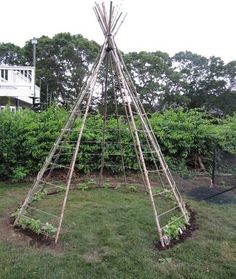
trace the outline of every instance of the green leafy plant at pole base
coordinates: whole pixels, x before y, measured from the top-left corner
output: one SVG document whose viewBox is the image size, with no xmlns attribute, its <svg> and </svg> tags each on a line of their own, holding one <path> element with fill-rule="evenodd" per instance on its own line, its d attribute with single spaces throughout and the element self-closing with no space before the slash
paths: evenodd
<svg viewBox="0 0 236 279">
<path fill-rule="evenodd" d="M 40 191 L 35 194 L 33 198 L 33 201 L 39 201 L 43 199 L 43 196 L 44 198 L 47 194 L 47 191 L 45 190 L 41 191 Z"/>
<path fill-rule="evenodd" d="M 37 234 L 41 234 L 41 233 L 47 236 L 49 236 L 55 233 L 56 232 L 56 228 L 51 224 L 47 222 L 48 223 L 43 224 L 39 219 L 27 218 L 29 217 L 22 216 L 19 220 L 18 224 L 19 224 L 20 227 L 22 227 L 22 229 L 29 229 L 36 233 Z"/>
<path fill-rule="evenodd" d="M 17 217 L 20 211 L 20 208 L 18 208 L 12 213 L 11 213 L 10 217 L 14 217 L 15 219 L 16 215 Z M 26 211 L 25 210 L 25 212 L 26 212 Z"/>
<path fill-rule="evenodd" d="M 51 224 L 47 222 L 47 223 L 44 224 L 41 228 L 43 233 L 47 236 L 54 234 L 56 232 L 56 228 Z"/>
<path fill-rule="evenodd" d="M 127 188 L 130 192 L 137 192 L 138 187 L 135 185 L 128 185 Z"/>
<path fill-rule="evenodd" d="M 154 188 L 153 190 L 153 194 L 155 195 L 162 196 L 167 199 L 172 200 L 174 200 L 174 196 L 173 196 L 172 192 L 168 191 L 170 190 L 159 188 Z"/>
<path fill-rule="evenodd" d="M 23 229 L 27 229 L 27 228 L 33 231 L 37 234 L 40 234 L 41 232 L 41 228 L 42 224 L 40 220 L 35 220 L 37 219 L 30 218 L 23 216 L 19 219 L 18 225 L 19 224 Z"/>
<path fill-rule="evenodd" d="M 96 185 L 96 181 L 95 180 L 91 178 L 92 179 L 89 179 L 85 182 L 89 185 Z"/>
<path fill-rule="evenodd" d="M 90 186 L 96 185 L 96 181 L 93 179 L 88 179 L 88 180 L 82 183 L 80 183 L 78 189 L 82 190 L 83 191 L 87 190 L 89 189 L 89 185 Z"/>
<path fill-rule="evenodd" d="M 164 197 L 170 200 L 175 200 L 175 199 L 172 192 L 165 191 L 167 192 L 164 193 Z"/>
<path fill-rule="evenodd" d="M 186 225 L 183 219 L 184 218 L 178 218 L 180 217 L 173 216 L 163 230 L 164 232 L 164 240 L 165 238 L 167 242 L 170 242 L 171 239 L 178 239 L 179 235 L 180 234 L 181 234 L 186 227 Z"/>
<path fill-rule="evenodd" d="M 18 222 L 19 225 L 24 229 L 29 228 L 31 222 L 30 219 L 23 217 L 21 217 Z"/>
<path fill-rule="evenodd" d="M 89 185 L 88 187 L 87 183 L 82 183 L 79 185 L 79 189 L 83 191 L 88 190 L 89 189 Z"/>
<path fill-rule="evenodd" d="M 57 192 L 60 193 L 61 192 L 65 192 L 66 191 L 65 187 L 58 187 L 58 188 Z"/>
<path fill-rule="evenodd" d="M 32 219 L 30 219 L 30 221 L 29 228 L 37 234 L 40 234 L 41 232 L 41 228 L 42 224 L 40 220 Z"/>
</svg>

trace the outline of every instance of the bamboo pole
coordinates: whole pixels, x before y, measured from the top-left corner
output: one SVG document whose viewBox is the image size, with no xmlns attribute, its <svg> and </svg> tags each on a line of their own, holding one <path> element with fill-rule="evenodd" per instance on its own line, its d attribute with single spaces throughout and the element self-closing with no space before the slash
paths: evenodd
<svg viewBox="0 0 236 279">
<path fill-rule="evenodd" d="M 115 31 L 114 38 L 116 36 L 118 32 L 125 20 L 127 16 L 127 13 L 126 13 L 123 18 L 121 22 L 120 23 L 120 24 L 117 28 L 116 33 Z"/>
<path fill-rule="evenodd" d="M 66 188 L 65 196 L 63 202 L 62 211 L 61 209 L 61 214 L 58 227 L 56 236 L 55 243 L 57 243 L 61 229 L 66 204 L 69 192 L 71 181 L 74 170 L 76 160 L 78 152 L 80 145 L 82 135 L 84 126 L 86 121 L 90 103 L 91 101 L 92 93 L 91 91 L 89 98 L 86 111 L 84 115 L 80 133 L 79 134 L 78 140 L 76 146 L 72 159 L 67 183 Z"/>
<path fill-rule="evenodd" d="M 119 16 L 120 12 L 118 8 L 118 6 L 117 4 L 114 8 L 113 6 L 113 16 L 112 21 L 111 32 L 113 32 L 113 28 L 115 24 L 116 23 Z"/>
<path fill-rule="evenodd" d="M 103 12 L 103 11 L 100 6 L 96 3 L 95 4 L 97 8 L 97 12 L 98 10 L 99 16 L 100 16 L 106 31 L 106 35 L 107 33 L 108 27 L 105 15 Z"/>
<path fill-rule="evenodd" d="M 146 133 L 144 131 L 144 135 L 148 145 L 148 149 L 149 148 L 152 159 L 153 162 L 158 175 L 160 181 L 163 188 L 164 188 L 164 185 L 163 180 L 160 173 L 159 168 L 158 168 L 156 160 L 152 151 L 153 150 L 150 143 L 149 139 Z M 143 127 L 143 123 L 142 125 L 143 129 L 145 129 L 145 127 Z"/>
<path fill-rule="evenodd" d="M 76 115 L 77 109 L 80 105 L 81 104 L 84 97 L 85 96 L 89 86 L 94 77 L 94 73 L 96 68 L 98 67 L 102 53 L 104 52 L 107 41 L 106 39 L 102 47 L 94 65 L 91 71 L 91 75 L 89 76 L 82 92 L 73 108 L 72 112 L 69 116 L 64 127 L 53 146 L 52 147 L 50 152 L 38 174 L 34 182 L 33 186 L 29 191 L 23 204 L 20 209 L 18 214 L 14 222 L 14 227 L 18 222 L 20 218 L 24 213 L 26 209 L 28 204 L 32 201 L 34 194 L 41 189 L 40 185 L 40 181 L 41 181 L 45 173 L 45 172 L 48 168 L 48 166 L 52 160 L 53 156 L 54 156 L 57 149 L 66 131 L 70 128 L 73 123 L 75 119 L 74 119 Z"/>
<path fill-rule="evenodd" d="M 103 23 L 96 7 L 94 7 L 94 12 L 96 16 L 100 26 L 104 35 L 105 37 L 106 35 L 106 31 L 105 27 Z"/>
<path fill-rule="evenodd" d="M 141 174 L 144 186 L 147 188 L 146 180 L 145 179 L 143 170 L 142 166 L 140 162 L 139 153 L 137 149 L 137 144 L 136 140 L 132 131 L 131 124 L 128 113 L 127 105 L 125 101 L 125 99 L 122 93 L 122 89 L 120 89 L 120 91 L 123 107 L 124 105 L 126 119 L 127 121 L 129 130 L 131 134 L 135 151 L 136 156 Z M 119 72 L 117 68 L 116 64 L 114 64 L 114 67 L 116 74 L 119 80 Z M 120 88 L 122 88 L 122 85 L 120 85 Z"/>
<path fill-rule="evenodd" d="M 124 149 L 122 143 L 121 145 L 122 140 L 121 135 L 121 128 L 119 115 L 118 108 L 118 97 L 116 91 L 115 85 L 114 78 L 115 73 L 113 68 L 112 65 L 111 56 L 110 58 L 110 66 L 112 74 L 112 83 L 114 98 L 115 107 L 115 111 L 117 122 L 117 126 L 119 135 L 119 139 L 120 145 L 119 143 L 120 148 L 122 164 L 123 173 L 125 184 L 126 187 L 127 185 L 127 180 L 125 167 L 124 158 Z"/>
<path fill-rule="evenodd" d="M 128 87 L 122 71 L 120 62 L 115 49 L 113 47 L 113 58 L 117 66 L 120 76 L 124 90 L 123 92 L 127 103 L 129 115 L 131 120 L 132 126 L 132 127 L 137 144 L 137 146 L 141 162 L 142 168 L 143 166 L 144 175 L 148 189 L 154 215 L 157 228 L 160 239 L 161 244 L 164 248 L 165 244 L 163 238 L 162 232 L 157 212 L 156 207 L 154 200 L 150 182 L 149 178 L 148 173 L 143 155 L 141 145 L 138 134 L 132 111 L 131 105 L 129 100 L 131 96 L 130 95 L 129 89 Z"/>
<path fill-rule="evenodd" d="M 113 32 L 115 29 L 123 13 L 121 12 L 118 16 L 114 22 L 114 26 L 113 24 L 111 32 Z"/>
<path fill-rule="evenodd" d="M 109 17 L 108 30 L 108 35 L 112 34 L 111 33 L 112 20 L 113 14 L 113 5 L 111 0 L 110 5 Z"/>
<path fill-rule="evenodd" d="M 104 21 L 106 25 L 107 34 L 110 34 L 108 33 L 109 31 L 109 20 L 105 5 L 105 4 L 103 1 L 101 5 L 104 17 Z"/>
<path fill-rule="evenodd" d="M 76 145 L 76 146 L 71 162 L 71 164 L 68 179 L 66 187 L 66 190 L 63 202 L 60 218 L 58 227 L 55 240 L 55 243 L 57 243 L 61 229 L 65 209 L 69 192 L 71 181 L 73 174 L 76 160 L 80 145 L 83 132 L 88 113 L 90 106 L 91 101 L 94 89 L 97 79 L 98 72 L 99 70 L 104 57 L 105 52 L 105 48 L 104 48 L 100 58 L 100 60 L 96 69 L 95 72 L 94 80 L 91 83 L 90 93 L 89 96 L 87 104 L 86 109 L 78 138 Z"/>
<path fill-rule="evenodd" d="M 177 188 L 174 180 L 166 163 L 158 143 L 155 136 L 145 112 L 141 103 L 142 102 L 138 103 L 137 100 L 139 100 L 138 96 L 135 97 L 133 91 L 130 87 L 126 77 L 125 76 L 123 69 L 127 69 L 120 57 L 122 57 L 120 53 L 120 56 L 113 38 L 111 38 L 111 44 L 116 51 L 118 61 L 122 66 L 121 71 L 123 75 L 127 85 L 127 89 L 130 93 L 130 97 L 131 97 L 134 104 L 137 112 L 140 116 L 140 119 L 144 126 L 146 131 L 151 131 L 151 133 L 147 133 L 148 136 L 153 147 L 157 154 L 162 168 L 164 172 L 170 186 L 173 192 L 175 198 L 179 206 L 179 207 L 183 214 L 186 222 L 187 224 L 189 221 L 189 217 L 185 205 L 182 200 L 181 196 Z M 132 84 L 132 78 L 127 78 L 129 79 L 131 84 Z M 128 77 L 130 77 L 129 75 L 128 73 Z"/>
<path fill-rule="evenodd" d="M 102 138 L 102 147 L 101 160 L 101 164 L 99 178 L 99 182 L 98 184 L 100 187 L 102 182 L 103 184 L 103 179 L 104 161 L 105 150 L 106 134 L 107 114 L 107 98 L 108 80 L 108 75 L 109 59 L 109 55 L 107 51 L 105 59 L 106 59 L 106 61 L 105 68 L 106 66 L 105 75 L 105 85 L 104 92 L 103 111 L 103 119 Z M 109 42 L 108 43 L 109 45 Z"/>
<path fill-rule="evenodd" d="M 189 219 L 188 216 L 187 211 L 183 202 L 182 201 L 181 197 L 177 191 L 178 191 L 172 176 L 170 176 L 170 172 L 166 163 L 160 150 L 159 145 L 156 146 L 155 143 L 157 143 L 152 137 L 151 135 L 155 135 L 154 134 L 151 128 L 152 127 L 148 127 L 143 118 L 143 114 L 141 110 L 140 112 L 140 108 L 135 99 L 133 95 L 132 97 L 132 90 L 130 90 L 129 85 L 127 89 L 131 92 L 131 97 L 134 103 L 136 103 L 136 109 L 138 114 L 139 114 L 144 127 L 145 127 L 146 131 L 151 131 L 151 133 L 147 133 L 148 137 L 149 137 L 150 141 L 153 146 L 155 150 L 158 155 L 163 171 L 164 171 L 169 184 L 171 187 L 175 198 L 185 218 L 185 220 L 187 223 Z M 111 38 L 113 47 L 115 49 L 117 49 L 116 45 L 114 43 L 113 38 Z M 122 62 L 122 68 L 125 68 L 125 66 Z M 174 182 L 174 186 L 173 184 Z"/>
</svg>

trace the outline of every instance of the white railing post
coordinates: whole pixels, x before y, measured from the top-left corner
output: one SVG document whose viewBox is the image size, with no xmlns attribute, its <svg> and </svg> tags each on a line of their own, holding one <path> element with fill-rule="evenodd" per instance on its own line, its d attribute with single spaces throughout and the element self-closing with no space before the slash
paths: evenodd
<svg viewBox="0 0 236 279">
<path fill-rule="evenodd" d="M 34 68 L 30 71 L 32 71 L 31 74 L 32 72 L 31 81 L 31 91 L 33 95 L 35 92 L 35 68 Z"/>
</svg>

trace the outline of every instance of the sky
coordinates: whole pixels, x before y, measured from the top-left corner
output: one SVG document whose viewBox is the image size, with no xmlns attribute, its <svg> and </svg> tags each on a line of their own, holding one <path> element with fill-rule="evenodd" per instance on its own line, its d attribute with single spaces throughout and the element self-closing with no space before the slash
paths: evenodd
<svg viewBox="0 0 236 279">
<path fill-rule="evenodd" d="M 125 53 L 133 51 L 162 51 L 172 55 L 180 51 L 190 51 L 207 57 L 214 56 L 221 57 L 226 63 L 236 59 L 236 0 L 118 0 L 114 0 L 113 3 L 122 4 L 121 10 L 128 13 L 127 18 L 118 33 L 116 38 L 116 42 L 120 49 Z M 94 0 L 13 0 L 9 1 L 1 1 L 1 15 L 0 42 L 5 43 L 10 42 L 22 47 L 26 41 L 34 37 L 38 37 L 45 35 L 51 37 L 56 34 L 62 32 L 69 32 L 72 34 L 81 34 L 88 39 L 97 41 L 99 43 L 103 43 L 103 35 L 93 11 Z M 104 0 L 105 3 L 109 4 L 109 0 Z M 101 4 L 100 0 L 96 1 Z"/>
</svg>

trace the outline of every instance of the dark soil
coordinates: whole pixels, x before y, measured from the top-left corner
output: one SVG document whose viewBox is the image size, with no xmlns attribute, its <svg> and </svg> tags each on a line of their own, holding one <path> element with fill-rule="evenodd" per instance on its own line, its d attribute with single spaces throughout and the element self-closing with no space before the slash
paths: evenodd
<svg viewBox="0 0 236 279">
<path fill-rule="evenodd" d="M 29 230 L 24 230 L 20 228 L 14 228 L 13 225 L 14 219 L 7 217 L 9 218 L 6 218 L 0 219 L 0 240 L 13 243 L 18 246 L 21 247 L 25 247 L 25 245 L 33 246 L 34 247 L 38 249 L 45 249 L 49 252 L 55 255 L 63 255 L 64 251 L 63 246 L 59 243 L 60 244 L 55 244 L 54 240 L 46 237 L 42 235 L 37 235 L 33 232 Z"/>
<path fill-rule="evenodd" d="M 31 230 L 29 229 L 23 229 L 19 227 L 15 227 L 14 230 L 17 232 L 21 233 L 30 238 L 31 238 L 30 243 L 30 245 L 39 247 L 40 246 L 48 246 L 55 242 L 54 241 L 53 239 L 46 236 L 42 234 L 37 234 Z"/>
<path fill-rule="evenodd" d="M 189 226 L 188 224 L 182 234 L 179 234 L 178 239 L 172 239 L 169 245 L 167 245 L 164 247 L 162 246 L 160 241 L 159 241 L 153 244 L 156 246 L 154 247 L 161 251 L 162 250 L 170 249 L 171 248 L 178 244 L 183 242 L 187 238 L 193 237 L 192 236 L 193 232 L 198 229 L 198 226 L 196 220 L 196 213 L 193 211 L 187 206 L 188 211 L 190 214 Z"/>
<path fill-rule="evenodd" d="M 51 246 L 55 243 L 54 239 L 48 236 L 42 234 L 38 234 L 31 230 L 27 228 L 28 229 L 24 229 L 19 226 L 17 226 L 13 227 L 14 219 L 15 218 L 10 218 L 9 221 L 9 223 L 12 228 L 17 234 L 19 233 L 24 235 L 31 239 L 29 240 L 30 245 L 39 247 L 42 246 Z"/>
</svg>

